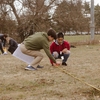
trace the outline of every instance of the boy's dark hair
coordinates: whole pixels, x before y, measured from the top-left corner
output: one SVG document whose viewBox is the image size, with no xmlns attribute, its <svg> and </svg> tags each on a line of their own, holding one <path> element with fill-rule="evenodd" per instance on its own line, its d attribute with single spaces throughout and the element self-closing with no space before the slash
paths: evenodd
<svg viewBox="0 0 100 100">
<path fill-rule="evenodd" d="M 47 35 L 53 37 L 55 40 L 57 36 L 56 37 L 56 33 L 55 30 L 51 29 L 49 29 L 47 33 Z"/>
<path fill-rule="evenodd" d="M 64 34 L 61 32 L 60 31 L 57 35 L 57 38 L 64 38 Z"/>
<path fill-rule="evenodd" d="M 5 34 L 2 36 L 5 37 L 5 38 L 9 36 Z"/>
</svg>

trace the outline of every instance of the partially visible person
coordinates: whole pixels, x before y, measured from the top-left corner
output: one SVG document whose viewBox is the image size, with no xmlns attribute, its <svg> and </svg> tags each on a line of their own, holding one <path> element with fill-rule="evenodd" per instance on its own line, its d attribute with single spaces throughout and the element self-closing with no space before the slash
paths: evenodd
<svg viewBox="0 0 100 100">
<path fill-rule="evenodd" d="M 6 54 L 5 53 L 3 48 L 5 48 L 6 41 L 5 37 L 8 36 L 4 34 L 0 34 L 0 49 L 2 54 Z"/>
<path fill-rule="evenodd" d="M 54 66 L 58 65 L 55 59 L 50 52 L 49 47 L 49 42 L 54 41 L 52 40 L 56 39 L 56 32 L 52 29 L 50 29 L 47 33 L 43 32 L 36 32 L 35 34 L 31 35 L 27 38 L 20 44 L 20 48 L 22 52 L 23 53 L 30 56 L 34 57 L 34 58 L 30 65 L 29 65 L 24 69 L 29 70 L 36 70 L 38 68 L 43 68 L 43 67 L 39 65 L 39 64 L 43 58 L 43 55 L 40 50 L 43 49 L 48 57 L 51 59 L 52 59 L 53 63 Z"/>
<path fill-rule="evenodd" d="M 70 46 L 69 42 L 68 42 L 64 40 L 64 36 L 62 32 L 60 32 L 57 34 L 57 38 L 50 46 L 50 50 L 52 54 L 55 59 L 62 59 L 62 65 L 67 66 L 67 63 L 66 63 L 69 57 L 70 53 Z M 50 59 L 51 64 L 53 65 L 53 61 Z"/>
<path fill-rule="evenodd" d="M 18 45 L 17 41 L 16 41 L 12 38 L 8 36 L 4 36 L 4 38 L 5 38 L 8 45 L 9 45 L 8 50 L 12 55 L 16 49 L 17 49 Z"/>
</svg>

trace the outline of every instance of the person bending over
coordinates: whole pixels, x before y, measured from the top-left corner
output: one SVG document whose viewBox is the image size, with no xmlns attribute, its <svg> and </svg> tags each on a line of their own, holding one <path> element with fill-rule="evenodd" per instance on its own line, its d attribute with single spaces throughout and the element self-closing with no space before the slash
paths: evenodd
<svg viewBox="0 0 100 100">
<path fill-rule="evenodd" d="M 52 40 L 56 39 L 56 32 L 52 29 L 50 29 L 47 33 L 43 32 L 36 32 L 35 34 L 31 35 L 24 40 L 21 44 L 20 46 L 21 52 L 27 55 L 31 56 L 35 57 L 34 58 L 30 65 L 29 65 L 24 69 L 29 70 L 36 70 L 37 68 L 41 68 L 43 67 L 39 65 L 40 61 L 43 59 L 43 55 L 41 51 L 40 53 L 40 50 L 43 49 L 49 58 L 52 59 L 54 67 L 56 65 L 57 65 L 55 58 L 54 58 L 50 52 L 49 47 L 49 42 L 54 41 Z"/>
</svg>

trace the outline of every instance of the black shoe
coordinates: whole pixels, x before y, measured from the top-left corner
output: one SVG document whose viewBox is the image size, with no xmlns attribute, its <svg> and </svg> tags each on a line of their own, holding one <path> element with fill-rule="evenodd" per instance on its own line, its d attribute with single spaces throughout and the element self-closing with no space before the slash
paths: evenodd
<svg viewBox="0 0 100 100">
<path fill-rule="evenodd" d="M 38 65 L 37 68 L 43 68 L 43 66 Z"/>
<path fill-rule="evenodd" d="M 66 66 L 68 65 L 64 62 L 62 62 L 62 65 Z"/>
</svg>

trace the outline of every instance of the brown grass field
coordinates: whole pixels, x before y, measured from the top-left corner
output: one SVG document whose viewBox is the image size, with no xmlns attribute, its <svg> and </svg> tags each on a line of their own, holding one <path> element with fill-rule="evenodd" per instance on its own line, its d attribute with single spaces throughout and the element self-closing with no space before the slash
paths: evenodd
<svg viewBox="0 0 100 100">
<path fill-rule="evenodd" d="M 50 65 L 48 57 L 46 55 L 43 50 L 40 52 L 43 52 L 44 56 L 43 60 L 41 61 L 40 65 L 43 65 L 44 67 L 43 69 L 39 69 L 36 71 L 27 71 L 23 69 L 27 66 L 27 64 L 11 55 L 12 54 L 4 55 L 0 55 L 0 100 L 100 100 L 100 91 L 98 91 L 90 86 L 85 84 L 84 83 L 79 81 L 65 73 L 61 70 L 62 68 L 64 70 L 68 73 L 70 73 L 81 80 L 83 80 L 88 83 L 100 89 L 100 55 L 99 57 L 100 51 L 100 44 L 96 44 L 94 45 L 86 45 L 76 46 L 76 48 L 71 48 L 71 54 L 67 62 L 68 66 L 60 66 L 60 67 L 61 69 L 58 68 L 56 68 Z"/>
</svg>

